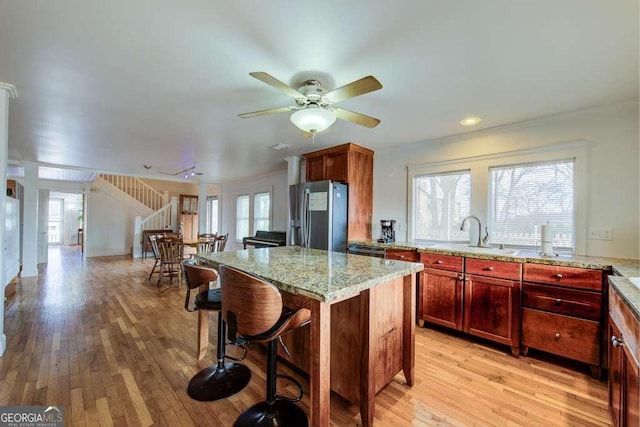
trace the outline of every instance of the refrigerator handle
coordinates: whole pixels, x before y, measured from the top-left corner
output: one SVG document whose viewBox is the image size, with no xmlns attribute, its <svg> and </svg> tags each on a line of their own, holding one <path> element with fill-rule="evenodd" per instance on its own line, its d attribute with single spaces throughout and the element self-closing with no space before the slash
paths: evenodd
<svg viewBox="0 0 640 427">
<path fill-rule="evenodd" d="M 301 221 L 302 247 L 308 248 L 310 244 L 310 223 L 309 200 L 309 189 L 304 189 L 302 200 L 303 198 L 301 217 Z"/>
</svg>

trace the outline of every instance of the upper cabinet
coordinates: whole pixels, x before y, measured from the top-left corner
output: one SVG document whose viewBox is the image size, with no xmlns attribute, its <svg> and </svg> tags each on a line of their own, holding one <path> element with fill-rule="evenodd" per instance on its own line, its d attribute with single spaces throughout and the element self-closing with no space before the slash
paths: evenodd
<svg viewBox="0 0 640 427">
<path fill-rule="evenodd" d="M 330 180 L 348 184 L 348 240 L 368 240 L 372 238 L 373 174 L 373 151 L 353 143 L 348 143 L 305 154 L 306 164 L 306 182 Z"/>
</svg>

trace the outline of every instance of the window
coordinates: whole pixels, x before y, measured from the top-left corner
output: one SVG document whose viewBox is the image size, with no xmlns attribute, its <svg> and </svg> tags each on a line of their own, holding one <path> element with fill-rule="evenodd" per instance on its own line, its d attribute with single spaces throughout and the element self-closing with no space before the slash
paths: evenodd
<svg viewBox="0 0 640 427">
<path fill-rule="evenodd" d="M 418 176 L 415 180 L 415 238 L 421 240 L 452 241 L 461 241 L 469 239 L 469 232 L 460 230 L 461 221 L 470 213 L 471 176 L 470 171 L 459 171 L 455 172 Z"/>
<path fill-rule="evenodd" d="M 206 200 L 206 223 L 205 227 L 207 233 L 217 233 L 219 230 L 218 217 L 219 219 L 219 207 L 218 200 L 217 196 L 209 196 Z"/>
<path fill-rule="evenodd" d="M 63 229 L 64 207 L 64 200 L 53 198 L 49 200 L 48 234 L 48 244 L 63 244 Z"/>
<path fill-rule="evenodd" d="M 236 241 L 241 241 L 243 237 L 254 236 L 257 230 L 271 230 L 271 197 L 272 191 L 257 191 L 237 196 L 236 217 Z"/>
<path fill-rule="evenodd" d="M 501 244 L 536 249 L 540 247 L 540 226 L 549 222 L 554 233 L 554 249 L 579 254 L 586 253 L 587 236 L 585 232 L 576 232 L 587 229 L 587 217 L 589 149 L 589 141 L 573 141 L 527 149 L 433 162 L 428 164 L 408 165 L 409 215 L 407 239 L 458 242 L 476 242 L 478 230 L 475 226 L 465 227 L 465 234 L 460 234 L 459 227 L 464 217 L 470 214 L 477 216 L 482 221 L 482 235 L 487 227 L 489 234 L 489 244 L 497 245 Z"/>
<path fill-rule="evenodd" d="M 270 192 L 264 192 L 262 193 L 256 193 L 254 196 L 254 218 L 253 216 L 254 224 L 254 232 L 258 230 L 270 230 Z"/>
<path fill-rule="evenodd" d="M 250 236 L 249 231 L 249 202 L 250 200 L 249 195 L 237 195 L 236 216 L 236 240 L 241 241 L 243 237 Z"/>
<path fill-rule="evenodd" d="M 489 168 L 489 227 L 492 243 L 534 247 L 540 245 L 540 225 L 549 222 L 554 232 L 554 246 L 561 248 L 573 248 L 574 212 L 574 160 L 568 160 L 544 163 Z"/>
</svg>

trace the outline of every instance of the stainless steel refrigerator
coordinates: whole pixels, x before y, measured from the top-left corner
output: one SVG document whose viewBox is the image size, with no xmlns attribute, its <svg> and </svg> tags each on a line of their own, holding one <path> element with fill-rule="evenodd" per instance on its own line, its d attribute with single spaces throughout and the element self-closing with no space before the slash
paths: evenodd
<svg viewBox="0 0 640 427">
<path fill-rule="evenodd" d="M 347 252 L 347 219 L 348 193 L 346 184 L 329 181 L 318 181 L 299 184 L 290 186 L 290 219 L 291 217 L 289 244 L 318 249 L 341 252 Z"/>
</svg>

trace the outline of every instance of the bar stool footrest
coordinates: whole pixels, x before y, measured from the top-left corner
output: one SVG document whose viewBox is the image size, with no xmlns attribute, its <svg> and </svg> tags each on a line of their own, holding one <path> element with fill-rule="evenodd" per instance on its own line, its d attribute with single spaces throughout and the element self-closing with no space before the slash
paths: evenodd
<svg viewBox="0 0 640 427">
<path fill-rule="evenodd" d="M 276 394 L 276 399 L 278 400 L 285 401 L 293 403 L 297 402 L 301 400 L 303 396 L 303 390 L 301 384 L 297 380 L 290 376 L 282 374 L 277 374 L 276 377 L 279 378 L 284 379 L 292 383 L 297 388 L 299 393 L 297 397 L 292 398 Z"/>
<path fill-rule="evenodd" d="M 237 357 L 231 356 L 226 354 L 226 350 L 225 353 L 225 358 L 234 361 L 238 362 L 243 360 L 246 358 L 247 354 L 247 349 L 244 345 L 244 344 L 230 342 L 225 345 L 230 345 L 241 348 L 243 352 L 242 356 Z"/>
</svg>

